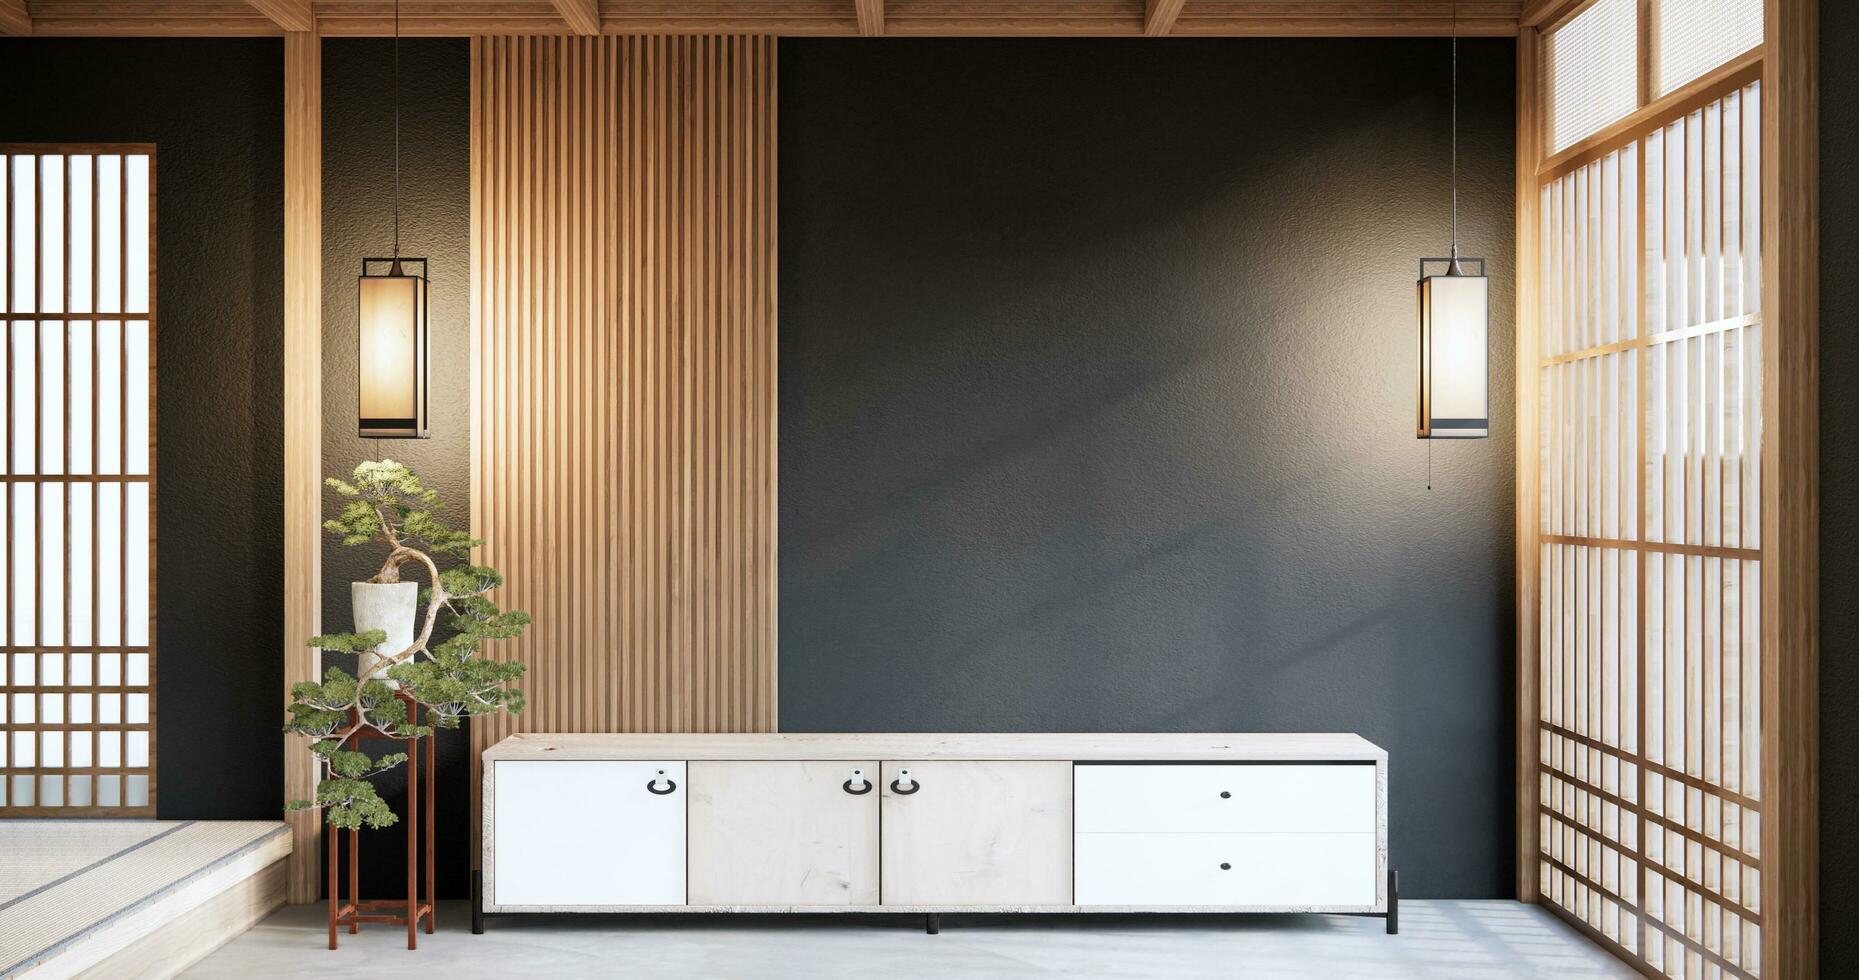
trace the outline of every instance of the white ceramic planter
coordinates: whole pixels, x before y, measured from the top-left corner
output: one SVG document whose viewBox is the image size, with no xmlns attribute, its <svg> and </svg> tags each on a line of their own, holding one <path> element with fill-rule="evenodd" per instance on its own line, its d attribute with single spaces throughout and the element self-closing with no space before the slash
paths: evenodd
<svg viewBox="0 0 1859 980">
<path fill-rule="evenodd" d="M 419 589 L 418 582 L 377 583 L 357 582 L 350 586 L 355 631 L 359 633 L 379 628 L 387 633 L 387 639 L 372 652 L 364 651 L 359 654 L 358 678 L 364 682 L 384 670 L 382 661 L 406 649 L 413 639 Z M 378 678 L 393 686 L 399 685 L 383 675 Z"/>
</svg>

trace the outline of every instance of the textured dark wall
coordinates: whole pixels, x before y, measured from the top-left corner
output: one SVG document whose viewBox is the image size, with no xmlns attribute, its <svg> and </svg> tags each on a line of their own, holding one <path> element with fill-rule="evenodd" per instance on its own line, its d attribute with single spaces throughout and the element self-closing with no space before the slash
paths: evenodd
<svg viewBox="0 0 1859 980">
<path fill-rule="evenodd" d="M 1391 751 L 1392 858 L 1412 896 L 1499 897 L 1513 892 L 1513 42 L 1461 41 L 1461 223 L 1465 252 L 1493 259 L 1491 440 L 1437 445 L 1427 490 L 1428 445 L 1414 439 L 1416 259 L 1448 248 L 1448 44 L 1443 40 L 783 41 L 780 80 L 780 447 L 781 729 L 788 730 L 1356 731 Z"/>
<path fill-rule="evenodd" d="M 1820 426 L 1821 651 L 1821 806 L 1821 958 L 1831 976 L 1834 963 L 1851 962 L 1859 925 L 1859 907 L 1849 899 L 1859 884 L 1859 762 L 1859 718 L 1849 705 L 1859 689 L 1859 605 L 1851 600 L 1859 590 L 1859 434 L 1849 422 L 1859 413 L 1859 284 L 1851 272 L 1859 253 L 1859 110 L 1859 45 L 1859 6 L 1838 0 L 1821 3 L 1821 208 Z"/>
<path fill-rule="evenodd" d="M 430 259 L 432 438 L 425 440 L 365 440 L 357 437 L 357 278 L 362 258 L 392 254 L 394 165 L 391 40 L 331 39 L 324 41 L 323 305 L 324 309 L 324 471 L 344 477 L 362 460 L 387 457 L 406 463 L 444 497 L 449 516 L 461 527 L 469 522 L 469 40 L 463 38 L 404 40 L 401 46 L 401 254 Z M 437 814 L 438 888 L 443 897 L 469 895 L 469 753 L 465 729 L 440 734 Z M 333 632 L 352 629 L 349 583 L 372 577 L 386 553 L 380 546 L 345 548 L 333 537 L 324 538 L 323 627 Z M 364 887 L 377 895 L 403 894 L 404 833 L 369 834 L 363 847 Z M 404 813 L 404 769 L 380 777 L 381 791 L 397 811 Z M 334 514 L 342 498 L 326 491 L 323 510 Z M 352 672 L 354 657 L 339 659 Z"/>
<path fill-rule="evenodd" d="M 157 807 L 161 818 L 278 818 L 282 802 L 280 717 L 282 609 L 278 589 L 282 556 L 281 414 L 282 202 L 282 47 L 278 40 L 0 39 L 0 141 L 149 141 L 157 144 L 157 727 Z"/>
</svg>

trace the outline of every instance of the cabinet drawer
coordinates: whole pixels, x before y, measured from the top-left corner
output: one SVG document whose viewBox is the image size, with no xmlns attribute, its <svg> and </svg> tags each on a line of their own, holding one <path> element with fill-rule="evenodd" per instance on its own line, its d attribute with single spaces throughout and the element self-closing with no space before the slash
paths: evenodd
<svg viewBox="0 0 1859 980">
<path fill-rule="evenodd" d="M 1365 911 L 1377 903 L 1375 834 L 1119 834 L 1081 833 L 1076 836 L 1076 901 L 1078 905 L 1189 906 L 1290 908 L 1354 906 Z"/>
<path fill-rule="evenodd" d="M 1376 767 L 1372 765 L 1267 765 L 1242 763 L 1214 765 L 1078 765 L 1075 771 L 1077 832 L 1082 833 L 1372 833 L 1376 832 Z"/>
</svg>

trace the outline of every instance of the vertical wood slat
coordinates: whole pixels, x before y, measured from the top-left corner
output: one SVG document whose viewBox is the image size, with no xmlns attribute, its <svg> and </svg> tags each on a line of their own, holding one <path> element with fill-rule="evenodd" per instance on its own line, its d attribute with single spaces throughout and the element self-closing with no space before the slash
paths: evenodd
<svg viewBox="0 0 1859 980">
<path fill-rule="evenodd" d="M 285 144 L 284 463 L 285 467 L 284 532 L 284 686 L 320 678 L 320 652 L 305 645 L 308 638 L 320 633 L 321 481 L 321 281 L 321 79 L 320 38 L 312 31 L 285 35 Z M 287 883 L 288 901 L 300 904 L 318 900 L 317 866 L 320 859 L 321 811 L 307 810 L 287 814 L 293 837 Z M 313 800 L 319 775 L 311 757 L 292 736 L 286 736 L 284 798 Z"/>
<path fill-rule="evenodd" d="M 473 724 L 473 757 L 513 731 L 772 731 L 776 724 L 775 678 L 774 39 L 765 37 L 479 37 L 472 41 L 472 522 L 486 562 L 507 574 L 498 602 L 537 616 L 524 639 L 495 645 L 490 654 L 525 662 L 531 711 Z"/>
</svg>

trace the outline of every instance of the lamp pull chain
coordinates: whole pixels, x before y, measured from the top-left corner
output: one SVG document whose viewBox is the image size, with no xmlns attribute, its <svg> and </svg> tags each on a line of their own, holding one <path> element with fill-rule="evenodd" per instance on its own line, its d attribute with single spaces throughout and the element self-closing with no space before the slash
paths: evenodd
<svg viewBox="0 0 1859 980">
<path fill-rule="evenodd" d="M 401 99 L 400 86 L 400 0 L 394 0 L 393 14 L 394 23 L 393 78 L 394 102 L 394 243 L 393 250 L 395 273 L 399 274 L 400 239 L 400 173 L 401 169 L 400 154 Z"/>
<path fill-rule="evenodd" d="M 1453 1 L 1451 12 L 1451 226 L 1451 240 L 1452 274 L 1457 275 L 1460 271 L 1458 259 L 1457 185 L 1457 85 L 1458 81 L 1456 24 L 1457 18 L 1457 0 Z"/>
</svg>

